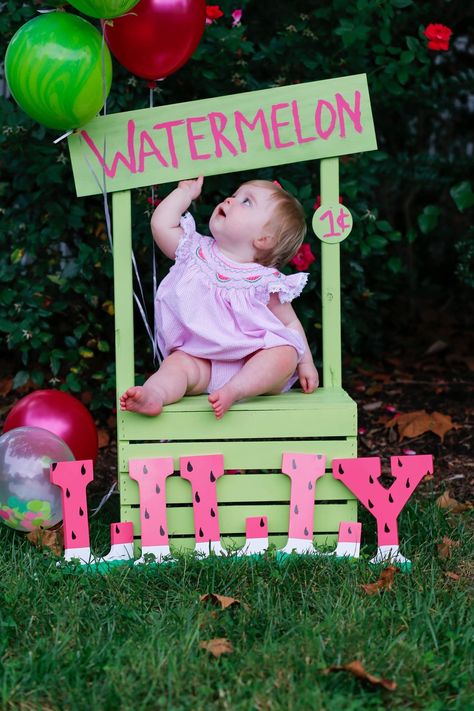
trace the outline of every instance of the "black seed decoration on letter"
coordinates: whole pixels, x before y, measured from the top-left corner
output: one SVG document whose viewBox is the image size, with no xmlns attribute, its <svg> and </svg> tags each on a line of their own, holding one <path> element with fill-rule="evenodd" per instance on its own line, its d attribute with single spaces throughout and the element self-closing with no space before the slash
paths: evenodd
<svg viewBox="0 0 474 711">
<path fill-rule="evenodd" d="M 312 482 L 310 480 L 308 483 L 308 490 L 312 490 L 313 488 Z"/>
<path fill-rule="evenodd" d="M 216 478 L 213 473 L 211 469 L 210 474 L 210 480 L 213 484 L 216 480 Z"/>
<path fill-rule="evenodd" d="M 163 527 L 162 526 L 161 524 L 160 526 L 160 535 L 163 536 L 165 535 L 165 531 Z"/>
<path fill-rule="evenodd" d="M 371 510 L 374 506 L 374 505 L 369 499 L 368 501 L 368 505 Z"/>
<path fill-rule="evenodd" d="M 195 495 L 195 499 L 196 503 L 200 503 L 200 497 L 198 492 L 196 492 Z"/>
<path fill-rule="evenodd" d="M 81 475 L 85 475 L 86 473 L 86 469 L 84 465 L 82 465 L 81 468 Z"/>
<path fill-rule="evenodd" d="M 372 476 L 370 474 L 369 477 L 369 483 L 372 484 L 374 483 L 374 480 Z"/>
<path fill-rule="evenodd" d="M 143 467 L 143 474 L 146 474 L 144 475 L 148 474 L 148 469 L 145 464 Z"/>
<path fill-rule="evenodd" d="M 262 517 L 260 520 L 260 527 L 264 527 L 265 525 L 265 523 Z"/>
<path fill-rule="evenodd" d="M 147 509 L 145 509 L 144 516 L 145 519 L 149 519 L 150 517 L 150 515 Z"/>
<path fill-rule="evenodd" d="M 187 466 L 187 471 L 189 472 L 193 471 L 193 468 L 190 461 L 188 461 Z"/>
<path fill-rule="evenodd" d="M 299 510 L 297 505 L 295 505 L 294 509 L 294 513 L 297 514 L 299 514 Z"/>
<path fill-rule="evenodd" d="M 118 524 L 117 523 L 115 527 L 115 531 L 118 535 L 120 532 L 120 528 Z"/>
<path fill-rule="evenodd" d="M 57 462 L 53 462 L 51 465 L 51 467 L 53 471 L 55 470 L 57 466 Z"/>
<path fill-rule="evenodd" d="M 402 467 L 403 465 L 400 459 L 398 457 L 398 462 L 397 462 L 399 467 Z"/>
<path fill-rule="evenodd" d="M 79 509 L 79 515 L 82 516 L 84 515 L 84 512 L 81 506 Z"/>
<path fill-rule="evenodd" d="M 324 455 L 318 454 L 317 453 L 317 458 L 318 460 L 322 459 L 322 456 Z"/>
<path fill-rule="evenodd" d="M 295 459 L 292 459 L 292 467 L 294 470 L 298 467 L 297 466 Z"/>
<path fill-rule="evenodd" d="M 344 474 L 344 471 L 341 464 L 339 464 L 338 471 L 339 474 L 342 475 Z"/>
<path fill-rule="evenodd" d="M 211 517 L 215 517 L 216 515 L 216 514 L 213 508 L 212 509 L 211 507 L 210 512 Z"/>
<path fill-rule="evenodd" d="M 77 537 L 74 531 L 72 531 L 71 534 L 73 540 L 76 540 Z"/>
<path fill-rule="evenodd" d="M 202 539 L 204 536 L 204 534 L 201 527 L 199 530 L 199 535 Z"/>
<path fill-rule="evenodd" d="M 159 494 L 161 493 L 161 491 L 160 487 L 157 483 L 155 489 L 156 489 L 156 493 Z"/>
<path fill-rule="evenodd" d="M 304 535 L 307 536 L 309 535 L 309 532 L 307 528 L 305 526 L 304 531 Z"/>
<path fill-rule="evenodd" d="M 352 534 L 352 530 L 351 527 L 348 527 L 348 534 L 350 535 Z"/>
<path fill-rule="evenodd" d="M 390 493 L 388 499 L 390 503 L 393 503 L 394 502 L 393 498 L 391 494 Z"/>
<path fill-rule="evenodd" d="M 385 524 L 384 527 L 384 532 L 386 533 L 390 533 L 390 530 L 387 524 Z"/>
<path fill-rule="evenodd" d="M 407 478 L 405 486 L 407 487 L 405 488 L 410 488 L 411 484 L 410 486 L 410 482 L 409 478 Z"/>
<path fill-rule="evenodd" d="M 66 497 L 69 498 L 70 496 L 70 492 L 68 488 L 66 488 Z"/>
</svg>

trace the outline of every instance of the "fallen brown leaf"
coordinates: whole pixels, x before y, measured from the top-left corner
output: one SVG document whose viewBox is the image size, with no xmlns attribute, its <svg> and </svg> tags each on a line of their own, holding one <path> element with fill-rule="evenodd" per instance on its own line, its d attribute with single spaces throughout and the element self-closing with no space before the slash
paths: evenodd
<svg viewBox="0 0 474 711">
<path fill-rule="evenodd" d="M 442 542 L 438 544 L 437 549 L 438 547 L 438 555 L 440 559 L 447 559 L 451 557 L 453 547 L 454 548 L 459 547 L 460 542 L 451 539 L 445 536 L 442 540 Z"/>
<path fill-rule="evenodd" d="M 361 586 L 368 595 L 372 595 L 386 590 L 391 591 L 394 581 L 395 575 L 400 569 L 392 565 L 391 565 L 382 570 L 379 578 L 376 582 L 368 584 L 364 584 Z"/>
<path fill-rule="evenodd" d="M 98 447 L 101 448 L 108 446 L 110 439 L 110 435 L 108 431 L 104 428 L 99 428 L 97 429 L 98 439 Z"/>
<path fill-rule="evenodd" d="M 199 643 L 199 647 L 207 651 L 217 658 L 224 654 L 232 653 L 234 651 L 231 642 L 226 638 L 215 638 L 207 641 L 203 641 Z"/>
<path fill-rule="evenodd" d="M 417 437 L 429 431 L 438 435 L 442 442 L 446 433 L 452 429 L 458 429 L 462 426 L 452 422 L 452 417 L 435 411 L 430 414 L 423 410 L 408 413 L 400 414 L 386 422 L 385 427 L 392 427 L 397 426 L 400 439 Z"/>
<path fill-rule="evenodd" d="M 0 380 L 0 396 L 4 397 L 10 393 L 12 389 L 13 381 L 14 380 L 10 377 L 6 378 L 4 378 Z"/>
<path fill-rule="evenodd" d="M 334 671 L 347 671 L 356 677 L 373 685 L 381 686 L 390 691 L 395 690 L 397 686 L 396 682 L 375 676 L 367 672 L 359 660 L 354 660 L 354 661 L 341 665 L 332 665 L 326 669 L 322 670 L 322 673 L 327 674 Z"/>
<path fill-rule="evenodd" d="M 200 601 L 205 602 L 210 601 L 212 604 L 221 606 L 221 609 L 225 609 L 232 606 L 237 606 L 241 604 L 239 600 L 231 597 L 220 595 L 213 593 L 208 593 L 200 596 Z"/>
<path fill-rule="evenodd" d="M 461 576 L 458 574 L 454 572 L 450 571 L 446 571 L 444 574 L 445 576 L 457 581 L 458 580 L 459 580 Z"/>
<path fill-rule="evenodd" d="M 63 552 L 63 529 L 62 526 L 54 530 L 47 530 L 40 528 L 34 530 L 27 534 L 26 538 L 38 548 L 48 548 L 58 557 L 62 556 Z"/>
<path fill-rule="evenodd" d="M 451 513 L 460 513 L 464 511 L 469 510 L 473 508 L 473 504 L 470 502 L 462 503 L 451 497 L 450 490 L 446 490 L 436 501 L 436 505 L 441 508 L 447 510 Z"/>
</svg>

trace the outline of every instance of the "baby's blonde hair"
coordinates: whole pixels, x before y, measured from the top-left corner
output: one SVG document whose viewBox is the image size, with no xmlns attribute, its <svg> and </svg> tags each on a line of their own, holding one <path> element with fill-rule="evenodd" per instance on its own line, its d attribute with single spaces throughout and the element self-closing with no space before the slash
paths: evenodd
<svg viewBox="0 0 474 711">
<path fill-rule="evenodd" d="M 276 239 L 276 245 L 271 249 L 257 252 L 255 260 L 262 265 L 280 267 L 288 263 L 297 252 L 304 240 L 307 229 L 303 207 L 297 199 L 285 190 L 279 184 L 264 180 L 252 180 L 243 184 L 270 190 L 273 210 L 271 218 L 266 226 L 271 230 L 273 235 Z"/>
</svg>

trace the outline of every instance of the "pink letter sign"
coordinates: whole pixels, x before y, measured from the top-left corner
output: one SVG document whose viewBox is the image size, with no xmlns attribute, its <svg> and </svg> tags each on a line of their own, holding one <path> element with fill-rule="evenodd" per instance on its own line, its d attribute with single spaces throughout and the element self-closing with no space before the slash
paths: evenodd
<svg viewBox="0 0 474 711">
<path fill-rule="evenodd" d="M 195 552 L 205 556 L 212 552 L 218 555 L 227 554 L 220 541 L 220 531 L 218 515 L 216 480 L 224 474 L 224 457 L 220 454 L 215 455 L 200 455 L 180 458 L 180 470 L 181 476 L 191 482 L 196 542 Z"/>
<path fill-rule="evenodd" d="M 248 517 L 245 519 L 246 529 L 246 541 L 243 548 L 237 552 L 237 556 L 247 556 L 260 554 L 268 549 L 268 520 L 266 516 L 258 516 L 256 517 Z"/>
<path fill-rule="evenodd" d="M 349 459 L 337 459 L 333 461 L 333 474 L 335 478 L 341 480 L 357 497 L 362 504 L 370 511 L 377 521 L 378 548 L 377 554 L 370 563 L 392 562 L 410 565 L 409 561 L 399 552 L 399 545 L 397 517 L 423 477 L 427 474 L 433 472 L 433 459 L 431 455 L 391 456 L 391 474 L 395 480 L 387 490 L 378 480 L 381 473 L 380 458 L 376 457 Z"/>
<path fill-rule="evenodd" d="M 291 478 L 291 494 L 289 520 L 288 541 L 286 545 L 279 553 L 317 553 L 313 543 L 314 514 L 316 481 L 325 474 L 325 466 L 326 458 L 321 454 L 284 453 L 282 460 L 282 472 Z"/>
<path fill-rule="evenodd" d="M 144 555 L 149 554 L 154 555 L 156 563 L 161 563 L 164 557 L 170 557 L 166 509 L 166 478 L 173 473 L 173 458 L 154 458 L 129 460 L 129 476 L 138 482 L 140 497 L 140 511 L 142 550 L 142 557 L 135 562 L 139 564 L 145 562 Z"/>
</svg>

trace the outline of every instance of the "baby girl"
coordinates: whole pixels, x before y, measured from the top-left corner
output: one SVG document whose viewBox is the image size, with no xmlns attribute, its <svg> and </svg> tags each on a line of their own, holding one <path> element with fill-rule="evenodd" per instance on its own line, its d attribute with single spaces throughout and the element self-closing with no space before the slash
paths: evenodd
<svg viewBox="0 0 474 711">
<path fill-rule="evenodd" d="M 261 394 L 276 394 L 288 390 L 298 378 L 304 393 L 312 393 L 318 384 L 318 376 L 303 328 L 290 303 L 303 289 L 309 275 L 305 273 L 286 275 L 277 270 L 292 258 L 302 243 L 306 232 L 303 209 L 297 200 L 278 185 L 268 181 L 255 180 L 242 184 L 235 193 L 218 204 L 211 215 L 209 226 L 212 237 L 200 235 L 190 214 L 181 215 L 201 193 L 203 178 L 185 180 L 158 205 L 152 217 L 151 226 L 154 239 L 163 253 L 175 262 L 158 288 L 155 307 L 157 340 L 164 359 L 159 369 L 141 386 L 130 387 L 120 398 L 120 409 L 158 416 L 165 405 L 178 401 L 185 395 L 206 393 L 216 416 L 219 420 L 235 401 Z"/>
</svg>

